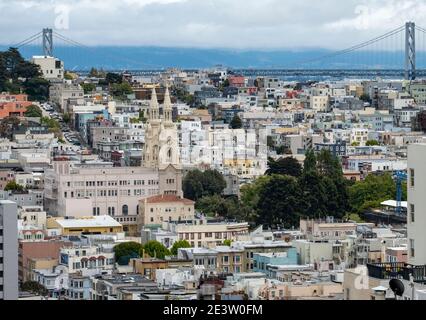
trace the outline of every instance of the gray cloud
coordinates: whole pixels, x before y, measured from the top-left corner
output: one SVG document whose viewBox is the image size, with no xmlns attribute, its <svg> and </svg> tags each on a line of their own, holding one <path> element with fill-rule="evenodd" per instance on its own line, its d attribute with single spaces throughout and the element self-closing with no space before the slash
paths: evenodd
<svg viewBox="0 0 426 320">
<path fill-rule="evenodd" d="M 302 1 L 286 0 L 105 0 L 0 0 L 0 42 L 8 44 L 17 42 L 37 32 L 46 26 L 54 27 L 61 15 L 69 9 L 69 29 L 57 31 L 68 37 L 88 45 L 138 45 L 229 48 L 242 49 L 254 48 L 259 49 L 271 49 L 317 47 L 338 49 L 363 41 L 400 26 L 407 20 L 413 20 L 420 24 L 426 20 L 426 0 L 344 0 L 306 0 Z"/>
</svg>

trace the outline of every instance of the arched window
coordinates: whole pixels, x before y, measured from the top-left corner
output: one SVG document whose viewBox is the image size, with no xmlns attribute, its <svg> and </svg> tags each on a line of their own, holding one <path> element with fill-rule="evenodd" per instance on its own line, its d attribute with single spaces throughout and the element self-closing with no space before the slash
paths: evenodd
<svg viewBox="0 0 426 320">
<path fill-rule="evenodd" d="M 127 205 L 123 205 L 122 208 L 122 214 L 123 216 L 127 216 L 128 214 L 128 207 Z"/>
</svg>

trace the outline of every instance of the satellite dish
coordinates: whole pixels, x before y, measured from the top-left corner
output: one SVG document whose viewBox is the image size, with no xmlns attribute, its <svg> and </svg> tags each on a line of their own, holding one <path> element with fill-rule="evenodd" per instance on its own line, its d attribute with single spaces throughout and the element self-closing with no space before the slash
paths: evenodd
<svg viewBox="0 0 426 320">
<path fill-rule="evenodd" d="M 404 292 L 405 288 L 403 283 L 400 280 L 396 279 L 391 279 L 389 283 L 391 290 L 394 292 L 395 296 L 402 296 Z"/>
</svg>

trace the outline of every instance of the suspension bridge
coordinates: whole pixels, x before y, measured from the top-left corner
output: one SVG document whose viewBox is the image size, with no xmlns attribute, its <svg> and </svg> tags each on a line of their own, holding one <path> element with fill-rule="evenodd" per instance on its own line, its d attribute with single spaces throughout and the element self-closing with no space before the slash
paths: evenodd
<svg viewBox="0 0 426 320">
<path fill-rule="evenodd" d="M 266 68 L 248 68 L 234 69 L 233 72 L 249 76 L 290 76 L 327 75 L 331 77 L 395 77 L 410 80 L 426 77 L 426 29 L 418 26 L 412 21 L 407 23 L 386 33 L 345 49 L 334 52 L 325 52 L 321 55 L 316 52 L 295 54 L 291 57 L 279 58 L 280 63 Z M 92 67 L 100 68 L 111 71 L 119 71 L 128 70 L 135 74 L 142 75 L 152 75 L 164 70 L 164 64 L 158 61 L 173 59 L 173 56 L 158 49 L 150 51 L 146 48 L 124 47 L 99 47 L 89 46 L 72 39 L 50 28 L 46 28 L 39 32 L 17 43 L 6 46 L 0 46 L 0 50 L 9 47 L 18 48 L 25 58 L 37 55 L 55 56 L 64 61 L 67 69 L 84 73 Z M 180 54 L 190 54 L 192 49 L 182 49 Z M 245 53 L 234 53 L 236 59 Z M 170 67 L 177 66 L 171 62 Z"/>
</svg>

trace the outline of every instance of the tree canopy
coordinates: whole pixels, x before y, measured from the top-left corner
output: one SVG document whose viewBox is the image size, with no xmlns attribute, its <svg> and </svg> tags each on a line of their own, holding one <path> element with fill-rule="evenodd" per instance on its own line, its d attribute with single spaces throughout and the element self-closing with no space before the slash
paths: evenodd
<svg viewBox="0 0 426 320">
<path fill-rule="evenodd" d="M 296 178 L 287 176 L 274 175 L 265 185 L 261 190 L 259 195 L 258 210 L 258 216 L 257 223 L 268 226 L 284 226 L 288 228 L 299 226 L 299 220 L 304 211 L 302 197 L 301 198 L 302 191 L 297 182 Z"/>
<path fill-rule="evenodd" d="M 36 101 L 47 101 L 49 94 L 49 82 L 42 78 L 42 74 L 38 65 L 29 62 L 24 59 L 16 48 L 9 48 L 9 50 L 0 53 L 0 92 L 9 92 L 13 94 L 18 94 L 24 92 L 29 95 L 29 100 Z"/>
<path fill-rule="evenodd" d="M 164 259 L 166 256 L 170 255 L 170 252 L 164 245 L 157 241 L 148 241 L 143 247 L 145 254 L 147 254 L 152 258 Z"/>
<path fill-rule="evenodd" d="M 301 175 L 302 171 L 302 167 L 298 161 L 295 158 L 291 157 L 287 157 L 285 158 L 281 158 L 277 160 L 272 159 L 274 158 L 269 158 L 268 161 L 268 169 L 266 172 L 267 175 L 279 174 L 282 175 L 289 175 L 294 177 L 298 177 Z"/>
<path fill-rule="evenodd" d="M 7 191 L 24 191 L 25 189 L 25 187 L 17 183 L 15 182 L 17 181 L 11 181 L 7 183 L 4 190 Z"/>
<path fill-rule="evenodd" d="M 28 107 L 26 113 L 25 111 L 25 116 L 27 117 L 31 117 L 38 118 L 42 117 L 42 111 L 39 107 L 35 105 L 32 105 Z"/>
<path fill-rule="evenodd" d="M 231 121 L 230 126 L 231 129 L 241 129 L 243 126 L 243 124 L 241 119 L 236 113 Z"/>
<path fill-rule="evenodd" d="M 226 182 L 221 173 L 216 170 L 207 170 L 203 172 L 199 170 L 193 170 L 187 173 L 183 181 L 183 190 L 185 198 L 187 198 L 196 201 L 201 198 L 205 196 L 221 195 L 226 187 Z"/>
<path fill-rule="evenodd" d="M 170 251 L 171 254 L 175 256 L 178 254 L 178 249 L 183 248 L 190 248 L 191 246 L 189 242 L 185 240 L 181 240 L 174 242 L 174 243 Z"/>
<path fill-rule="evenodd" d="M 391 175 L 387 173 L 383 175 L 375 175 L 371 174 L 366 177 L 363 181 L 357 182 L 353 185 L 349 187 L 349 201 L 351 209 L 354 213 L 362 213 L 368 209 L 380 207 L 381 202 L 391 199 L 395 199 L 396 195 L 396 184 Z M 403 194 L 402 199 L 404 202 L 407 198 L 407 192 L 406 183 L 403 183 Z"/>
<path fill-rule="evenodd" d="M 133 258 L 137 258 L 141 256 L 141 252 L 143 248 L 144 247 L 140 244 L 136 242 L 125 242 L 119 244 L 114 247 L 115 260 L 120 265 L 126 265 L 128 264 L 130 259 Z"/>
</svg>

